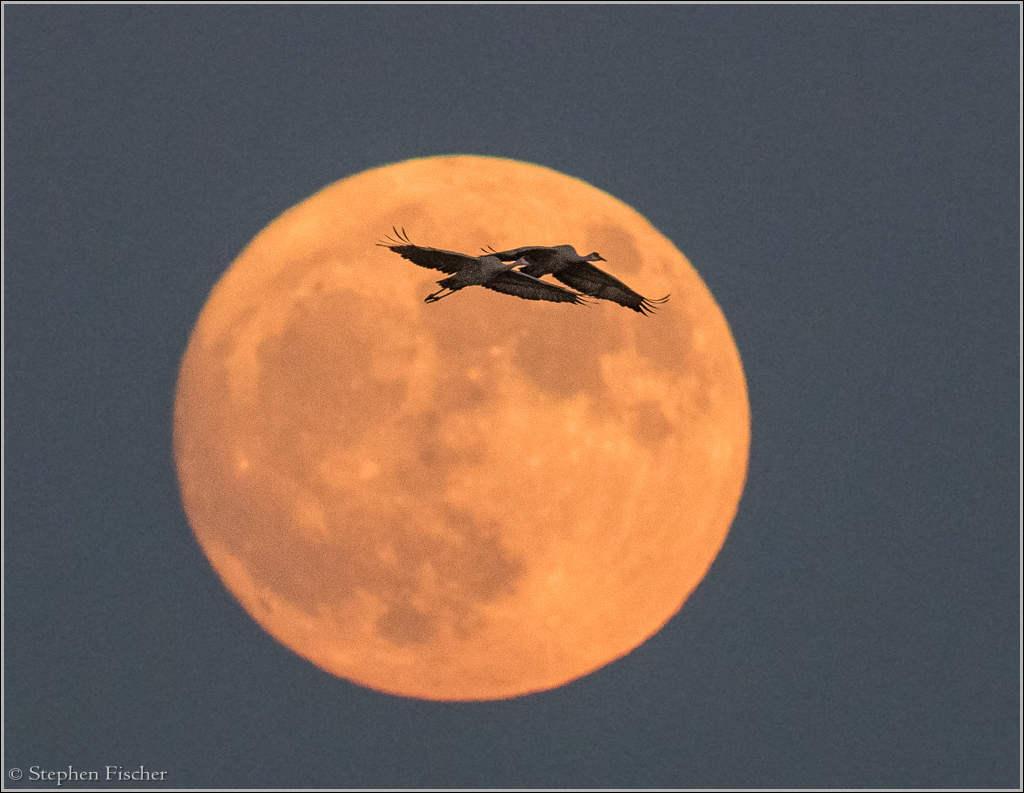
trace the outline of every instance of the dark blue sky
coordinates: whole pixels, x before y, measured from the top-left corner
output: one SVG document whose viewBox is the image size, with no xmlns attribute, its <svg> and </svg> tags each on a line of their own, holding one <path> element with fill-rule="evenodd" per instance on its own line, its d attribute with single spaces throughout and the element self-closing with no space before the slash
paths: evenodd
<svg viewBox="0 0 1024 793">
<path fill-rule="evenodd" d="M 695 787 L 1018 787 L 1020 776 L 1020 10 L 1018 6 L 473 6 L 4 6 L 5 198 L 4 300 L 5 774 L 44 767 L 164 769 L 173 787 Z M 728 317 L 745 365 L 753 419 L 748 484 L 729 539 L 702 585 L 665 629 L 624 659 L 566 687 L 509 702 L 454 705 L 391 698 L 328 676 L 267 637 L 223 588 L 194 540 L 180 504 L 171 452 L 171 410 L 179 360 L 210 288 L 245 244 L 277 214 L 335 180 L 387 162 L 445 153 L 497 155 L 537 163 L 588 181 L 636 208 L 692 260 Z"/>
</svg>

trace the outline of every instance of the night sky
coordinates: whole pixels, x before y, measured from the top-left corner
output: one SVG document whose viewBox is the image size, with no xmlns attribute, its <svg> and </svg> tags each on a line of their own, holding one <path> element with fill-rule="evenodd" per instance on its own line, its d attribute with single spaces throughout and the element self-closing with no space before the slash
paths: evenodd
<svg viewBox="0 0 1024 793">
<path fill-rule="evenodd" d="M 172 787 L 1017 787 L 1020 783 L 1020 10 L 1019 6 L 427 6 L 4 6 L 4 276 L 5 786 L 34 787 L 29 770 L 161 769 Z M 490 154 L 539 164 L 587 181 L 639 210 L 693 262 L 731 323 L 748 381 L 753 433 L 747 486 L 728 540 L 703 582 L 668 626 L 624 659 L 559 689 L 499 703 L 443 704 L 382 695 L 325 674 L 266 635 L 223 587 L 192 535 L 180 501 L 171 448 L 171 412 L 180 358 L 210 289 L 247 242 L 281 212 L 334 181 L 383 164 L 436 154 Z"/>
</svg>

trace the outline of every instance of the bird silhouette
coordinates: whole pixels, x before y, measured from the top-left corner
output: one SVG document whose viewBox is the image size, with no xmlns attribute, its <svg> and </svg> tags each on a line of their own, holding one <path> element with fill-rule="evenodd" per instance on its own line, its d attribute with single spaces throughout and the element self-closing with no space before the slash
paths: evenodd
<svg viewBox="0 0 1024 793">
<path fill-rule="evenodd" d="M 582 296 L 568 289 L 542 281 L 538 277 L 513 269 L 526 263 L 517 260 L 507 265 L 494 255 L 476 257 L 456 252 L 416 245 L 411 242 L 404 230 L 393 229 L 396 238 L 389 237 L 378 245 L 389 249 L 417 265 L 451 274 L 451 277 L 437 281 L 441 289 L 425 298 L 425 302 L 435 302 L 467 286 L 478 285 L 502 293 L 525 299 L 578 304 L 586 304 Z"/>
<path fill-rule="evenodd" d="M 572 245 L 530 246 L 501 252 L 485 251 L 503 261 L 526 261 L 519 271 L 537 278 L 549 274 L 584 295 L 614 302 L 646 315 L 653 313 L 657 309 L 656 305 L 668 301 L 669 295 L 659 299 L 647 299 L 616 278 L 590 263 L 596 261 L 606 261 L 599 253 L 593 252 L 585 256 L 580 256 Z"/>
</svg>

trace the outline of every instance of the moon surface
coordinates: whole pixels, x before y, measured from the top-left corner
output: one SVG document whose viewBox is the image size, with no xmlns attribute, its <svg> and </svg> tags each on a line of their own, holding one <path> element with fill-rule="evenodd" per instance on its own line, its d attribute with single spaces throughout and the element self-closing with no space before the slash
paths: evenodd
<svg viewBox="0 0 1024 793">
<path fill-rule="evenodd" d="M 277 640 L 328 672 L 381 692 L 433 700 L 494 700 L 550 689 L 583 676 L 630 652 L 672 618 L 711 566 L 735 515 L 745 478 L 751 432 L 747 392 L 738 351 L 722 313 L 697 273 L 676 247 L 632 208 L 588 184 L 539 166 L 496 158 L 460 156 L 417 159 L 364 172 L 331 185 L 278 217 L 247 246 L 214 288 L 195 327 L 181 366 L 174 411 L 174 449 L 184 506 L 197 539 L 225 585 L 254 619 Z M 599 266 L 648 298 L 672 295 L 650 318 L 604 300 L 585 306 L 528 301 L 471 286 L 431 306 L 422 300 L 446 274 L 424 269 L 375 244 L 402 226 L 414 243 L 466 253 L 565 243 L 603 256 Z"/>
</svg>

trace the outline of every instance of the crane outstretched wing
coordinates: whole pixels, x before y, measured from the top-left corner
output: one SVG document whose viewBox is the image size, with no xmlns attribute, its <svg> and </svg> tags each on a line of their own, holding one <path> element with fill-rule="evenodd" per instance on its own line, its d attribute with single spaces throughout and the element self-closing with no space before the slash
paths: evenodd
<svg viewBox="0 0 1024 793">
<path fill-rule="evenodd" d="M 548 283 L 518 271 L 509 270 L 498 274 L 482 285 L 488 289 L 530 300 L 544 300 L 554 302 L 566 302 L 576 304 L 586 304 L 585 299 L 577 293 L 554 284 Z"/>
<path fill-rule="evenodd" d="M 553 256 L 555 253 L 554 248 L 542 246 L 528 246 L 506 251 L 496 252 L 491 249 L 482 249 L 487 253 L 495 256 L 504 261 L 514 261 L 524 257 L 533 262 L 538 257 L 544 257 Z"/>
<path fill-rule="evenodd" d="M 570 252 L 575 253 L 570 249 L 566 250 L 566 246 L 547 247 L 543 246 L 529 246 L 500 252 L 488 252 L 503 261 L 514 261 L 521 260 L 522 264 L 519 271 L 537 278 L 550 273 L 562 265 L 563 258 Z"/>
<path fill-rule="evenodd" d="M 552 268 L 543 262 L 534 262 L 536 263 L 526 264 L 519 268 L 519 272 L 523 273 L 530 276 L 538 279 L 542 276 L 550 273 Z"/>
<path fill-rule="evenodd" d="M 389 249 L 406 259 L 422 267 L 438 270 L 450 274 L 455 274 L 465 267 L 477 261 L 475 257 L 450 251 L 415 245 L 410 242 L 404 230 L 400 232 L 393 227 L 394 233 L 396 238 L 388 237 L 377 245 Z"/>
<path fill-rule="evenodd" d="M 563 269 L 555 273 L 555 278 L 583 294 L 588 296 L 612 301 L 646 315 L 656 311 L 657 305 L 668 301 L 669 295 L 659 299 L 649 299 L 645 298 L 614 277 L 589 263 L 583 262 Z"/>
</svg>

